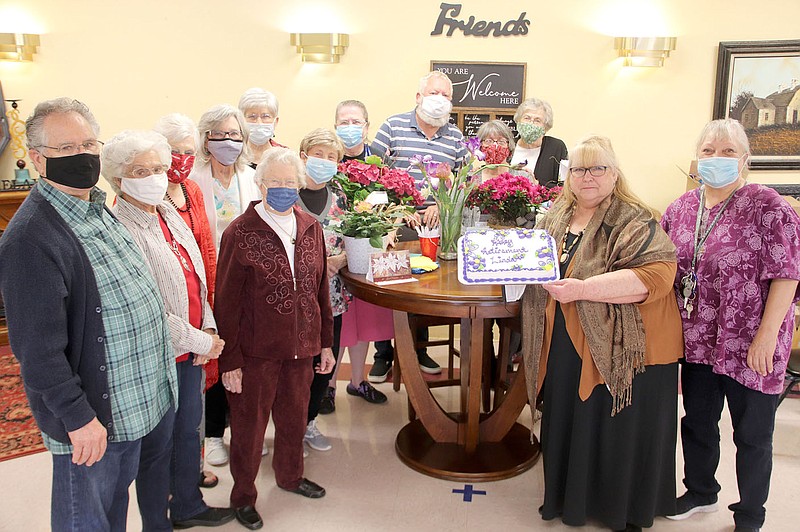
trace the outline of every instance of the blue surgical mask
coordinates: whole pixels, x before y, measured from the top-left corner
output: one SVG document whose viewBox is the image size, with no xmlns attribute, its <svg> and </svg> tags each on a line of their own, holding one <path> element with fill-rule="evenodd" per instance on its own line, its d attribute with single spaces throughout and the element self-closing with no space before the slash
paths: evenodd
<svg viewBox="0 0 800 532">
<path fill-rule="evenodd" d="M 285 212 L 292 208 L 298 198 L 298 192 L 296 188 L 280 187 L 267 189 L 266 203 L 277 212 Z"/>
<path fill-rule="evenodd" d="M 261 146 L 267 143 L 274 135 L 274 124 L 272 123 L 265 124 L 253 123 L 248 124 L 249 134 L 249 141 L 256 146 Z"/>
<path fill-rule="evenodd" d="M 337 172 L 337 163 L 329 160 L 308 156 L 306 163 L 306 173 L 311 180 L 317 184 L 327 183 Z"/>
<path fill-rule="evenodd" d="M 353 148 L 363 142 L 363 126 L 353 125 L 342 125 L 336 127 L 336 134 L 343 142 L 346 148 Z"/>
<path fill-rule="evenodd" d="M 739 158 L 727 157 L 710 157 L 698 159 L 698 172 L 701 183 L 712 188 L 722 188 L 735 182 L 739 176 Z"/>
</svg>

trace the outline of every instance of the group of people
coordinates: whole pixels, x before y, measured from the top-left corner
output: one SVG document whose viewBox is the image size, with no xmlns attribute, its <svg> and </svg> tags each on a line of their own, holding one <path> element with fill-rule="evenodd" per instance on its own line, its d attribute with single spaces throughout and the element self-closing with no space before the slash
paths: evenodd
<svg viewBox="0 0 800 532">
<path fill-rule="evenodd" d="M 413 155 L 428 155 L 455 168 L 466 163 L 462 133 L 449 122 L 453 87 L 446 75 L 434 71 L 420 79 L 414 110 L 387 118 L 370 144 L 367 108 L 357 100 L 342 101 L 335 110 L 334 129 L 315 129 L 302 139 L 297 153 L 275 142 L 278 100 L 263 88 L 246 90 L 237 107 L 217 104 L 202 115 L 197 125 L 180 113 L 163 116 L 151 131 L 124 131 L 101 143 L 97 121 L 84 104 L 66 97 L 40 103 L 26 123 L 30 158 L 41 177 L 0 240 L 0 279 L 12 350 L 19 360 L 30 405 L 53 459 L 52 529 L 57 530 L 124 530 L 131 482 L 135 479 L 144 530 L 216 526 L 235 519 L 251 530 L 264 526 L 256 505 L 256 480 L 262 456 L 270 452 L 263 437 L 271 416 L 275 425 L 273 467 L 278 487 L 313 499 L 325 496 L 325 489 L 303 476 L 304 444 L 323 452 L 332 446 L 317 426 L 317 416 L 335 411 L 335 372 L 340 351 L 347 346 L 352 370 L 346 393 L 379 405 L 388 399 L 369 382 L 384 382 L 391 368 L 393 328 L 389 310 L 358 300 L 347 292 L 337 272 L 347 264 L 341 236 L 331 229 L 347 200 L 331 183 L 339 161 L 377 155 L 404 169 Z M 800 226 L 793 210 L 770 189 L 744 181 L 749 149 L 746 134 L 737 121 L 710 122 L 698 141 L 700 187 L 675 201 L 661 218 L 630 190 L 608 138 L 589 136 L 572 149 L 562 195 L 539 225 L 556 238 L 563 279 L 524 291 L 522 350 L 530 403 L 542 407 L 541 437 L 545 484 L 541 516 L 578 526 L 594 519 L 615 530 L 640 530 L 660 515 L 678 519 L 716 508 L 720 412 L 726 398 L 732 415 L 741 501 L 731 506 L 738 531 L 756 530 L 764 523 L 776 403 L 791 344 L 792 307 L 800 277 Z M 564 142 L 546 134 L 553 125 L 553 109 L 544 101 L 529 98 L 514 114 L 518 139 L 502 121 L 489 121 L 477 131 L 488 164 L 506 164 L 547 187 L 559 183 L 559 164 L 569 157 Z M 202 433 L 208 464 L 229 464 L 234 481 L 229 509 L 205 505 L 200 488 L 216 485 L 217 478 L 202 469 Z M 687 492 L 676 500 L 675 458 L 679 359 L 685 414 L 681 424 Z M 429 202 L 410 223 L 438 224 L 437 206 Z M 421 348 L 417 356 L 422 372 L 440 373 L 439 365 Z M 116 196 L 111 209 L 97 183 L 101 173 Z M 368 342 L 376 343 L 375 363 L 366 375 Z M 228 419 L 230 428 L 230 452 L 223 441 Z"/>
</svg>

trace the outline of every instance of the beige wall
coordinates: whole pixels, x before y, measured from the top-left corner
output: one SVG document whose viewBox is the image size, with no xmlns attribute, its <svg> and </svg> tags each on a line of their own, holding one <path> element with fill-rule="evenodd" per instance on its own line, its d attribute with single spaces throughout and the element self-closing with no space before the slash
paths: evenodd
<svg viewBox="0 0 800 532">
<path fill-rule="evenodd" d="M 625 172 L 639 195 L 661 210 L 685 188 L 685 178 L 678 168 L 687 168 L 699 129 L 711 118 L 718 41 L 797 39 L 800 4 L 797 0 L 762 0 L 757 10 L 775 14 L 767 25 L 757 23 L 752 3 L 723 0 L 510 0 L 492 3 L 464 0 L 462 14 L 488 20 L 513 20 L 526 9 L 531 33 L 520 37 L 487 38 L 430 36 L 439 12 L 440 0 L 407 0 L 395 3 L 360 0 L 312 1 L 242 0 L 235 2 L 200 0 L 152 0 L 122 1 L 0 0 L 0 32 L 33 31 L 42 33 L 40 52 L 32 63 L 0 63 L 0 78 L 7 98 L 21 98 L 22 115 L 27 116 L 37 101 L 63 95 L 77 97 L 91 106 L 102 126 L 101 140 L 125 128 L 150 128 L 160 115 L 177 110 L 197 119 L 211 105 L 222 102 L 236 104 L 242 91 L 258 85 L 276 93 L 281 103 L 277 140 L 294 148 L 312 128 L 332 125 L 334 106 L 344 98 L 362 99 L 368 107 L 374 131 L 388 115 L 412 109 L 418 78 L 428 70 L 430 60 L 528 62 L 527 95 L 549 100 L 555 109 L 555 125 L 551 133 L 571 146 L 586 133 L 601 133 L 612 138 Z M 663 69 L 624 69 L 615 55 L 612 36 L 637 33 L 678 36 L 677 48 Z M 303 64 L 289 43 L 290 31 L 337 31 L 351 34 L 350 47 L 339 65 Z M 800 172 L 754 172 L 750 177 L 760 182 L 800 182 Z M 11 177 L 14 162 L 8 150 L 0 159 L 0 176 Z"/>
</svg>

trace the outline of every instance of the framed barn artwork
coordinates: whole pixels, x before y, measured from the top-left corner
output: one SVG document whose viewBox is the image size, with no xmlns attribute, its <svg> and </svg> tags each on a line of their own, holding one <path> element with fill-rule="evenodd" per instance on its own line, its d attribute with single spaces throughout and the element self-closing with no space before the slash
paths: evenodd
<svg viewBox="0 0 800 532">
<path fill-rule="evenodd" d="M 739 120 L 746 129 L 751 149 L 750 167 L 759 170 L 800 170 L 800 40 L 782 40 L 778 41 L 742 41 L 720 42 L 719 46 L 713 118 L 733 118 Z"/>
</svg>

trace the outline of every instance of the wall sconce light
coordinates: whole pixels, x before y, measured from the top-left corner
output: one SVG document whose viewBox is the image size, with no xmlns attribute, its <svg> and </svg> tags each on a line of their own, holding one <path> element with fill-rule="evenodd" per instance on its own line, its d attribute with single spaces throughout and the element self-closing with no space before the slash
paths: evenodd
<svg viewBox="0 0 800 532">
<path fill-rule="evenodd" d="M 349 44 L 349 34 L 327 33 L 292 33 L 290 41 L 300 54 L 303 62 L 326 63 L 338 63 Z"/>
<path fill-rule="evenodd" d="M 38 48 L 40 44 L 40 36 L 36 34 L 6 33 L 0 33 L 0 61 L 33 61 L 33 53 L 38 53 Z"/>
<path fill-rule="evenodd" d="M 615 48 L 618 52 L 619 56 L 624 58 L 623 65 L 628 66 L 653 67 L 662 67 L 670 52 L 676 48 L 677 37 L 617 37 L 615 40 Z"/>
</svg>

